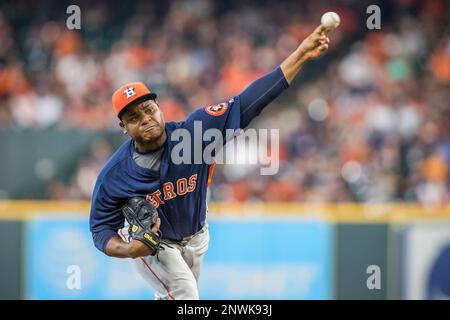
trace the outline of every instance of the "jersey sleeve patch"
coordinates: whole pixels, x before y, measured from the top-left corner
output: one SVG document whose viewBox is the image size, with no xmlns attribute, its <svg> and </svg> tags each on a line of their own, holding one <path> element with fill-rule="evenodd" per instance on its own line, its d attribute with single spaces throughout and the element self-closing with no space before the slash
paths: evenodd
<svg viewBox="0 0 450 320">
<path fill-rule="evenodd" d="M 221 104 L 207 106 L 205 107 L 205 111 L 209 114 L 213 116 L 219 116 L 224 114 L 228 108 L 229 106 L 227 102 L 223 102 L 225 103 L 219 103 Z"/>
</svg>

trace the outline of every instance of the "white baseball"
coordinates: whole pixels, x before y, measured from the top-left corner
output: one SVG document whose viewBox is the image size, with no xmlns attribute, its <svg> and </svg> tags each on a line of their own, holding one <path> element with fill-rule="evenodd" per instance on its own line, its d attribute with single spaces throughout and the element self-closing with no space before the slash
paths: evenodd
<svg viewBox="0 0 450 320">
<path fill-rule="evenodd" d="M 340 18 L 338 14 L 334 12 L 327 12 L 321 16 L 321 24 L 325 27 L 330 29 L 334 29 L 338 27 L 340 23 Z"/>
</svg>

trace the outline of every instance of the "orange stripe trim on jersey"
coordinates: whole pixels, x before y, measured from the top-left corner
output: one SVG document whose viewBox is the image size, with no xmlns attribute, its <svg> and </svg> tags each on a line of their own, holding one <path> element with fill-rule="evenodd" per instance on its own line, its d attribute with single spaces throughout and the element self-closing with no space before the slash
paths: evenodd
<svg viewBox="0 0 450 320">
<path fill-rule="evenodd" d="M 212 182 L 212 178 L 215 167 L 216 162 L 213 162 L 210 167 L 209 169 L 207 183 L 207 187 L 209 187 Z"/>
</svg>

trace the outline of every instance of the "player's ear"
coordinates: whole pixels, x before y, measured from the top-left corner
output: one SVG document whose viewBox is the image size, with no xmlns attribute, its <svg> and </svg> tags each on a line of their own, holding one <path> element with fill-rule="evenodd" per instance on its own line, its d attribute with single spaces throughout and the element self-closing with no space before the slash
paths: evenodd
<svg viewBox="0 0 450 320">
<path fill-rule="evenodd" d="M 119 124 L 122 130 L 123 134 L 127 134 L 127 130 L 126 130 L 124 122 L 123 122 L 121 119 Z"/>
<path fill-rule="evenodd" d="M 165 121 L 163 112 L 160 110 L 160 113 L 161 121 L 164 125 L 165 123 Z"/>
</svg>

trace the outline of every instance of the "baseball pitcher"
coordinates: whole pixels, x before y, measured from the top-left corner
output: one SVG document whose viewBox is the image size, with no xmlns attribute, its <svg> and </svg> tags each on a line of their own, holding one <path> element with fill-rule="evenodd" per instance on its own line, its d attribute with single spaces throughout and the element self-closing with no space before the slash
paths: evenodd
<svg viewBox="0 0 450 320">
<path fill-rule="evenodd" d="M 156 94 L 140 82 L 125 84 L 112 95 L 112 103 L 122 131 L 130 137 L 113 155 L 99 175 L 93 193 L 90 217 L 90 227 L 96 247 L 110 257 L 130 258 L 137 271 L 153 288 L 157 299 L 199 299 L 198 283 L 203 257 L 208 248 L 209 236 L 208 232 L 206 195 L 208 180 L 214 167 L 211 163 L 205 161 L 185 163 L 174 162 L 171 155 L 181 140 L 179 132 L 188 133 L 192 139 L 199 139 L 194 123 L 201 122 L 200 138 L 206 129 L 218 129 L 223 135 L 222 145 L 232 137 L 225 135 L 227 129 L 238 131 L 244 128 L 272 101 L 287 89 L 304 64 L 309 60 L 318 56 L 328 49 L 329 39 L 327 35 L 328 29 L 321 25 L 301 43 L 299 47 L 275 69 L 249 85 L 243 92 L 227 101 L 197 109 L 181 122 L 165 122 L 158 103 Z M 202 141 L 199 149 L 194 142 L 189 157 L 193 159 L 209 145 Z"/>
</svg>

